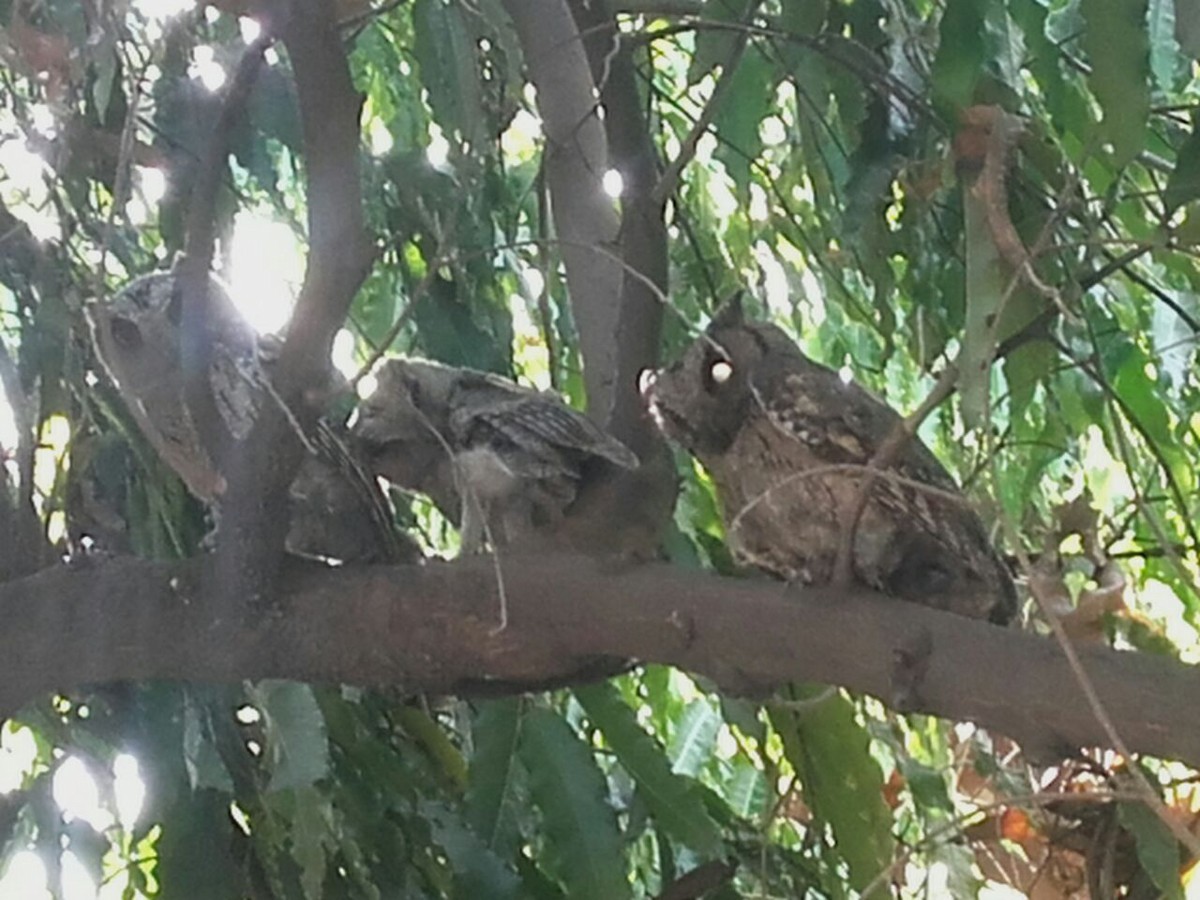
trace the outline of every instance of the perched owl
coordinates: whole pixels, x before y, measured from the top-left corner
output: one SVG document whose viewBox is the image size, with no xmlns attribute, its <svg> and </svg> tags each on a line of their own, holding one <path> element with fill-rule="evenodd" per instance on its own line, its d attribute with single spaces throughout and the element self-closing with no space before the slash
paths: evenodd
<svg viewBox="0 0 1200 900">
<path fill-rule="evenodd" d="M 269 361 L 261 355 L 259 336 L 237 311 L 222 285 L 210 277 L 206 320 L 212 352 L 206 371 L 199 373 L 213 402 L 210 416 L 194 409 L 188 401 L 181 334 L 182 294 L 176 271 L 155 273 L 135 279 L 109 301 L 92 303 L 86 311 L 98 355 L 147 440 L 197 498 L 217 505 L 227 485 L 215 462 L 221 448 L 232 443 L 235 452 L 254 452 L 237 446 L 248 436 L 265 402 L 280 402 L 270 386 Z M 412 561 L 420 551 L 395 531 L 382 494 L 329 423 L 321 421 L 305 438 L 310 451 L 290 489 L 291 524 L 287 541 L 288 549 L 297 554 L 348 561 L 377 560 Z"/>
<path fill-rule="evenodd" d="M 843 524 L 855 507 L 861 484 L 861 469 L 901 420 L 895 411 L 855 383 L 847 383 L 835 371 L 807 359 L 779 327 L 745 321 L 737 300 L 722 307 L 707 330 L 673 366 L 643 376 L 642 390 L 652 414 L 664 433 L 690 451 L 709 471 L 721 501 L 728 539 L 737 559 L 789 581 L 825 585 L 833 576 Z M 1016 594 L 1009 574 L 992 547 L 979 517 L 965 502 L 952 478 L 928 449 L 914 437 L 876 480 L 854 536 L 852 569 L 855 579 L 869 587 L 907 600 L 998 623 L 1009 622 L 1016 610 Z"/>
<path fill-rule="evenodd" d="M 428 495 L 447 517 L 460 525 L 464 552 L 479 552 L 487 537 L 498 544 L 514 544 L 534 530 L 558 522 L 574 499 L 587 469 L 606 462 L 631 470 L 638 466 L 637 456 L 555 395 L 524 388 L 495 375 L 418 360 L 391 359 L 378 370 L 376 391 L 362 403 L 352 431 L 370 462 L 371 470 L 401 487 Z"/>
</svg>

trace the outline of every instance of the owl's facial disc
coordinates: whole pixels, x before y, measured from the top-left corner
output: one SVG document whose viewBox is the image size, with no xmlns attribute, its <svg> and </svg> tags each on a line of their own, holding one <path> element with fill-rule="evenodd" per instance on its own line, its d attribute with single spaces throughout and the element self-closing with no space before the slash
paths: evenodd
<svg viewBox="0 0 1200 900">
<path fill-rule="evenodd" d="M 124 350 L 132 352 L 140 349 L 143 343 L 141 331 L 138 325 L 133 321 L 122 316 L 114 316 L 111 321 L 109 327 L 111 335 L 116 345 Z"/>
</svg>

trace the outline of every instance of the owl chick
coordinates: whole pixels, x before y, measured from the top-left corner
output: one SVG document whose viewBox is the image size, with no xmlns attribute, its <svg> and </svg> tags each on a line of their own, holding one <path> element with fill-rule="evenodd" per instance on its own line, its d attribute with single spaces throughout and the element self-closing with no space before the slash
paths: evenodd
<svg viewBox="0 0 1200 900">
<path fill-rule="evenodd" d="M 154 273 L 133 280 L 110 301 L 90 304 L 86 313 L 98 356 L 149 443 L 196 497 L 215 506 L 226 490 L 225 480 L 214 461 L 221 447 L 242 442 L 249 435 L 264 403 L 278 400 L 270 384 L 269 364 L 260 352 L 260 337 L 238 312 L 217 279 L 209 277 L 207 319 L 213 351 L 204 377 L 214 412 L 206 418 L 188 403 L 181 336 L 182 292 L 176 271 Z M 286 543 L 290 551 L 303 555 L 351 561 L 371 560 L 410 561 L 420 555 L 416 545 L 395 533 L 382 493 L 327 422 L 320 422 L 304 439 L 310 451 L 290 489 L 291 525 Z M 252 452 L 248 447 L 233 452 Z"/>
<path fill-rule="evenodd" d="M 638 467 L 638 459 L 629 449 L 554 395 L 522 387 L 492 374 L 419 360 L 392 359 L 378 369 L 376 391 L 361 404 L 353 431 L 374 471 L 401 487 L 428 495 L 450 520 L 459 524 L 464 552 L 479 552 L 487 538 L 498 544 L 514 544 L 535 530 L 558 522 L 575 498 L 586 469 L 603 460 L 629 470 Z"/>
<path fill-rule="evenodd" d="M 720 310 L 709 327 L 673 366 L 643 376 L 642 391 L 661 431 L 695 455 L 710 473 L 722 505 L 727 534 L 736 559 L 784 579 L 817 585 L 828 583 L 833 575 L 844 522 L 857 505 L 863 467 L 901 420 L 897 413 L 866 390 L 807 358 L 779 327 L 745 320 L 737 299 Z M 998 623 L 1008 622 L 1016 612 L 1016 594 L 1009 574 L 996 554 L 976 513 L 964 501 L 955 482 L 926 446 L 913 437 L 875 482 L 855 533 L 852 564 L 853 578 L 872 588 L 907 600 Z"/>
</svg>

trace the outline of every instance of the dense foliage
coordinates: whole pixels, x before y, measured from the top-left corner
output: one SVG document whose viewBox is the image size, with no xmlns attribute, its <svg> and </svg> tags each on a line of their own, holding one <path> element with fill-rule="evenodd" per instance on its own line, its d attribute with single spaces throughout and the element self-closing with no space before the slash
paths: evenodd
<svg viewBox="0 0 1200 900">
<path fill-rule="evenodd" d="M 723 296 L 740 287 L 814 357 L 859 378 L 902 411 L 953 385 L 919 433 L 963 483 L 1033 592 L 1026 628 L 1059 621 L 1075 636 L 1196 660 L 1200 387 L 1193 362 L 1200 317 L 1200 78 L 1200 8 L 1181 0 L 706 0 L 615 4 L 571 2 L 607 103 L 606 122 L 634 109 L 657 160 L 669 251 L 663 358 L 679 352 Z M 802 685 L 762 706 L 666 667 L 644 666 L 600 685 L 486 702 L 284 682 L 218 687 L 126 683 L 40 699 L 4 724 L 0 826 L 10 886 L 39 862 L 56 897 L 91 883 L 106 897 L 825 897 L 870 890 L 963 897 L 1003 884 L 1040 897 L 1180 895 L 1188 859 L 1159 817 L 1131 799 L 1131 770 L 1143 770 L 1184 825 L 1195 824 L 1194 775 L 1182 766 L 1097 753 L 1053 768 L 1030 767 L 1014 743 L 973 727 L 891 712 L 876 701 Z M 200 553 L 205 513 L 157 459 L 94 361 L 81 308 L 182 251 L 190 192 L 237 62 L 258 31 L 237 0 L 171 10 L 150 2 L 0 1 L 0 371 L 12 421 L 0 423 L 5 498 L 0 543 L 174 558 Z M 548 197 L 543 95 L 527 83 L 528 41 L 499 0 L 338 3 L 354 85 L 362 94 L 362 175 L 376 261 L 355 300 L 335 354 L 350 375 L 382 351 L 412 353 L 510 375 L 587 403 L 571 286 Z M 216 199 L 217 267 L 256 326 L 279 329 L 302 276 L 306 236 L 305 153 L 287 52 L 273 47 L 236 124 Z M 680 454 L 681 494 L 662 546 L 679 565 L 731 570 L 715 500 L 705 474 Z M 451 554 L 457 537 L 426 501 L 397 495 L 400 519 L 432 553 Z M 646 189 L 617 165 L 603 180 L 621 206 Z M 606 79 L 631 60 L 633 95 Z M 23 568 L 0 549 L 3 578 Z M 122 804 L 143 786 L 140 813 Z"/>
</svg>

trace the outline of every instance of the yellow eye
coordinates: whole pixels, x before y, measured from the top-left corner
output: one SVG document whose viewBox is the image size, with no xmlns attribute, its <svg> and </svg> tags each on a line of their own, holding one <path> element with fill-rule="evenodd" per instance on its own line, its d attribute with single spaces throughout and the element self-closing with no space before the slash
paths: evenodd
<svg viewBox="0 0 1200 900">
<path fill-rule="evenodd" d="M 719 385 L 725 383 L 732 377 L 733 371 L 733 367 L 728 361 L 722 360 L 718 360 L 711 365 L 710 370 L 710 375 L 714 383 Z"/>
</svg>

